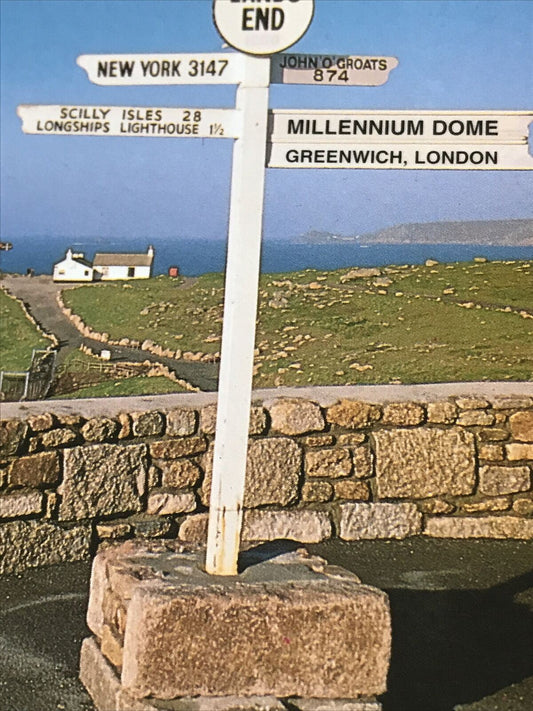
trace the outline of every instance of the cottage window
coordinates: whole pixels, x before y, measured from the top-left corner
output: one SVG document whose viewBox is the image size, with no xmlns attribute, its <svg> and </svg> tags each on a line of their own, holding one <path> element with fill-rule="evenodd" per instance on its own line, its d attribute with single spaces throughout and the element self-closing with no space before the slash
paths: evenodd
<svg viewBox="0 0 533 711">
<path fill-rule="evenodd" d="M 135 268 L 133 267 L 128 267 L 127 277 L 134 277 L 135 275 Z"/>
</svg>

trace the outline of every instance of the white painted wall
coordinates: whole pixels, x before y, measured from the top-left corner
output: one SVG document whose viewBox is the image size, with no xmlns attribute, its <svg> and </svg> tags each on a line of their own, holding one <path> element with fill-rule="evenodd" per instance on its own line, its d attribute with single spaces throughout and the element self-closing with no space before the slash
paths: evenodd
<svg viewBox="0 0 533 711">
<path fill-rule="evenodd" d="M 135 279 L 150 278 L 150 274 L 151 268 L 148 266 L 139 266 L 129 267 L 116 265 L 118 266 L 99 266 L 94 269 L 96 279 L 105 280 L 120 280 Z"/>
<path fill-rule="evenodd" d="M 74 258 L 71 250 L 69 248 L 64 259 L 54 265 L 53 272 L 53 281 L 60 282 L 80 281 L 85 282 L 91 282 L 93 279 L 93 268 L 78 261 Z"/>
</svg>

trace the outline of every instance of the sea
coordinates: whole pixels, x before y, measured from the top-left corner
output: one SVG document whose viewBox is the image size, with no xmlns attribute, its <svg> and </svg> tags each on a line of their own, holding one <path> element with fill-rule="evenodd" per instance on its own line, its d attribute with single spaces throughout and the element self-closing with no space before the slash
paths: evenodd
<svg viewBox="0 0 533 711">
<path fill-rule="evenodd" d="M 498 246 L 451 244 L 375 244 L 366 245 L 353 241 L 317 244 L 311 243 L 307 244 L 284 241 L 264 240 L 262 247 L 261 269 L 262 273 L 280 273 L 306 269 L 329 270 L 359 266 L 373 266 L 421 264 L 430 259 L 448 263 L 470 261 L 477 257 L 484 257 L 489 260 L 533 260 L 533 246 Z M 25 274 L 29 268 L 36 274 L 51 274 L 54 263 L 60 261 L 69 247 L 75 252 L 81 252 L 91 261 L 96 252 L 144 252 L 151 243 L 155 248 L 154 275 L 167 274 L 170 266 L 177 266 L 183 276 L 197 276 L 207 273 L 225 271 L 226 242 L 222 240 L 210 240 L 183 238 L 164 238 L 144 239 L 140 238 L 86 239 L 82 241 L 71 241 L 63 237 L 45 236 L 47 237 L 14 238 L 4 237 L 2 241 L 10 241 L 14 247 L 8 251 L 0 251 L 0 272 Z"/>
</svg>

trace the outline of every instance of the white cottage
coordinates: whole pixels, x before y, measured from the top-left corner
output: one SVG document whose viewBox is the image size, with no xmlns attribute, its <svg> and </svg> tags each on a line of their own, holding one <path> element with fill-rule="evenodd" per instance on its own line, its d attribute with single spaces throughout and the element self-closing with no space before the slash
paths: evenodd
<svg viewBox="0 0 533 711">
<path fill-rule="evenodd" d="M 150 245 L 146 253 L 96 253 L 93 261 L 94 275 L 94 280 L 121 280 L 151 278 L 152 266 L 154 255 L 154 249 Z"/>
<path fill-rule="evenodd" d="M 64 259 L 54 265 L 53 272 L 53 281 L 58 282 L 88 282 L 93 281 L 94 273 L 92 264 L 85 258 L 83 253 L 75 253 L 69 248 L 67 251 Z"/>
</svg>

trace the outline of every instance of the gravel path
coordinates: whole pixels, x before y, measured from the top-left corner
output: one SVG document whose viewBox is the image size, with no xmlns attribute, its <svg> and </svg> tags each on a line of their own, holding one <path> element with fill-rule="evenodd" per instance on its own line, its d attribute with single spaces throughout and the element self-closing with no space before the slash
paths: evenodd
<svg viewBox="0 0 533 711">
<path fill-rule="evenodd" d="M 62 312 L 56 300 L 57 293 L 69 287 L 62 284 L 54 283 L 49 275 L 32 277 L 16 275 L 5 275 L 2 279 L 3 286 L 14 296 L 24 301 L 30 313 L 46 332 L 54 334 L 59 339 L 58 365 L 62 362 L 69 352 L 78 348 L 83 343 L 98 353 L 104 349 L 111 350 L 112 360 L 139 362 L 147 360 L 165 365 L 175 372 L 177 376 L 203 391 L 213 391 L 217 389 L 218 375 L 218 365 L 211 363 L 192 362 L 156 356 L 146 351 L 130 348 L 109 345 L 83 336 Z"/>
</svg>

